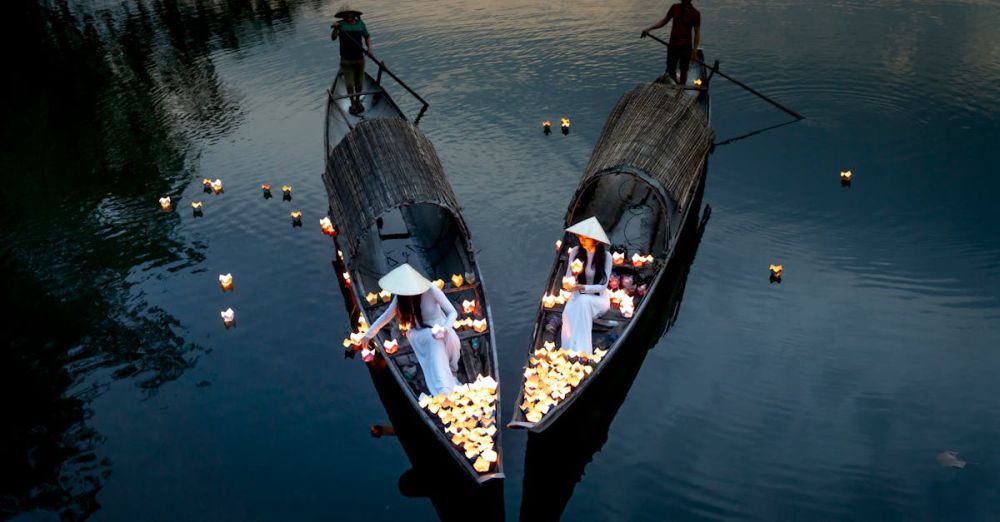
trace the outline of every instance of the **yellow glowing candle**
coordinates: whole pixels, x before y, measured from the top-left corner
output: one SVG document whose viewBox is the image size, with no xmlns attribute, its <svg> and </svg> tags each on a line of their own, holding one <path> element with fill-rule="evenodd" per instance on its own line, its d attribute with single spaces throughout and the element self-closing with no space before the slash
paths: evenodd
<svg viewBox="0 0 1000 522">
<path fill-rule="evenodd" d="M 549 294 L 545 294 L 543 297 L 543 306 L 546 308 L 553 308 L 555 305 L 557 300 L 556 296 Z"/>
<path fill-rule="evenodd" d="M 561 118 L 561 127 L 565 128 L 569 128 L 570 126 L 570 119 L 565 117 Z"/>
<path fill-rule="evenodd" d="M 223 189 L 223 185 L 221 179 L 215 179 L 211 184 L 212 188 L 215 193 L 220 193 Z"/>
<path fill-rule="evenodd" d="M 487 327 L 487 322 L 485 318 L 481 319 L 477 319 L 473 320 L 473 329 L 477 332 L 481 333 L 486 331 Z"/>
<path fill-rule="evenodd" d="M 191 205 L 193 209 L 197 210 L 202 208 L 203 204 L 201 201 L 194 201 L 196 202 L 192 202 Z"/>
<path fill-rule="evenodd" d="M 160 203 L 162 209 L 167 210 L 171 209 L 171 198 L 168 196 L 159 199 L 159 203 Z"/>
<path fill-rule="evenodd" d="M 457 274 L 453 274 L 451 277 L 452 282 L 456 288 L 461 287 L 464 281 L 464 279 L 462 275 Z"/>
<path fill-rule="evenodd" d="M 579 259 L 575 259 L 571 264 L 571 273 L 575 275 L 579 274 L 583 271 L 584 265 L 583 267 L 583 262 Z"/>
<path fill-rule="evenodd" d="M 852 171 L 848 170 L 846 171 L 841 171 L 840 173 L 840 177 L 842 181 L 847 181 L 847 182 L 851 181 L 852 177 Z"/>
<path fill-rule="evenodd" d="M 623 265 L 625 261 L 625 252 L 614 252 L 612 255 L 612 260 L 614 265 Z"/>
<path fill-rule="evenodd" d="M 444 289 L 445 283 L 443 279 L 437 279 L 432 282 L 432 283 L 440 289 Z"/>
<path fill-rule="evenodd" d="M 562 286 L 564 290 L 571 290 L 577 283 L 577 278 L 570 276 L 566 276 L 562 278 Z"/>
<path fill-rule="evenodd" d="M 302 213 L 301 211 L 292 211 L 291 213 L 290 211 L 290 216 L 295 220 L 297 221 L 301 219 Z"/>
<path fill-rule="evenodd" d="M 783 270 L 783 266 L 779 264 L 777 265 L 771 264 L 769 268 L 772 277 L 780 278 Z"/>
<path fill-rule="evenodd" d="M 367 301 L 369 305 L 373 305 L 377 302 L 378 298 L 378 295 L 374 293 L 370 292 L 366 295 L 366 301 Z"/>
<path fill-rule="evenodd" d="M 336 231 L 329 217 L 323 217 L 320 221 L 321 228 L 324 234 L 331 236 L 336 236 Z"/>
<path fill-rule="evenodd" d="M 546 341 L 543 343 L 543 347 L 547 350 L 554 350 L 555 348 L 555 343 L 552 341 Z"/>
<path fill-rule="evenodd" d="M 393 354 L 397 352 L 398 348 L 398 342 L 396 339 L 384 341 L 383 346 L 387 354 Z"/>
<path fill-rule="evenodd" d="M 382 301 L 388 303 L 391 299 L 391 293 L 387 291 L 383 290 L 378 294 Z"/>
<path fill-rule="evenodd" d="M 462 303 L 463 313 L 472 313 L 476 311 L 476 300 L 463 300 Z"/>
<path fill-rule="evenodd" d="M 231 273 L 225 274 L 219 274 L 219 281 L 222 289 L 227 291 L 233 289 L 233 277 Z"/>
<path fill-rule="evenodd" d="M 290 194 L 292 190 L 292 187 L 288 185 L 284 185 L 283 187 L 282 185 L 282 192 L 285 194 Z"/>
<path fill-rule="evenodd" d="M 698 78 L 693 81 L 695 87 L 701 87 L 702 83 L 702 79 Z"/>
</svg>

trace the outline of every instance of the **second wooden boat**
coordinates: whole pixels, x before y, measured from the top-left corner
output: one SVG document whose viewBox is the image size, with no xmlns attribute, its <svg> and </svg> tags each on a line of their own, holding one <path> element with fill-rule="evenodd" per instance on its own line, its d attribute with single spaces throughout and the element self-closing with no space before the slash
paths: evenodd
<svg viewBox="0 0 1000 522">
<path fill-rule="evenodd" d="M 685 89 L 672 84 L 656 82 L 640 86 L 626 93 L 614 108 L 605 125 L 565 217 L 566 227 L 595 215 L 613 243 L 608 251 L 615 261 L 609 286 L 612 308 L 593 323 L 593 356 L 559 348 L 562 307 L 570 294 L 560 287 L 567 268 L 567 250 L 575 244 L 575 236 L 566 233 L 557 244 L 557 253 L 539 307 L 521 387 L 509 427 L 541 432 L 553 424 L 577 399 L 627 341 L 637 317 L 649 312 L 649 295 L 656 292 L 696 200 L 695 195 L 707 175 L 707 159 L 715 135 L 709 124 L 710 102 L 709 95 L 710 71 L 696 65 L 690 71 L 696 87 Z"/>
</svg>

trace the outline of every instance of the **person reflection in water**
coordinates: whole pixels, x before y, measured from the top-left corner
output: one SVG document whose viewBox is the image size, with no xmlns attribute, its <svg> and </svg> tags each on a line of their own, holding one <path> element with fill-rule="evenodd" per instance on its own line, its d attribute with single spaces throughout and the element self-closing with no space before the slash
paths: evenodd
<svg viewBox="0 0 1000 522">
<path fill-rule="evenodd" d="M 564 308 L 562 316 L 561 348 L 591 354 L 593 353 L 592 338 L 593 320 L 599 317 L 610 309 L 610 300 L 607 286 L 612 270 L 612 258 L 607 253 L 606 247 L 610 242 L 603 228 L 594 216 L 565 229 L 577 235 L 580 245 L 569 249 L 567 255 L 568 264 L 565 277 L 573 279 L 574 283 L 568 286 L 572 293 Z M 582 268 L 579 273 L 574 275 L 572 265 L 573 261 L 580 261 Z"/>
<path fill-rule="evenodd" d="M 374 58 L 372 40 L 364 22 L 360 19 L 362 12 L 354 9 L 349 5 L 344 5 L 337 10 L 335 17 L 342 19 L 332 25 L 331 40 L 337 40 L 341 33 L 345 36 L 340 39 L 340 70 L 343 75 L 347 91 L 351 101 L 350 114 L 357 115 L 365 111 L 358 94 L 363 91 L 365 72 L 365 53 Z M 361 44 L 364 40 L 367 51 Z"/>
<path fill-rule="evenodd" d="M 641 32 L 641 37 L 646 37 L 650 31 L 663 27 L 669 22 L 673 22 L 670 35 L 666 62 L 667 66 L 667 73 L 672 80 L 680 85 L 685 85 L 690 63 L 696 61 L 696 53 L 700 44 L 701 30 L 701 20 L 700 13 L 692 4 L 691 0 L 681 0 L 681 2 L 671 6 L 663 19 Z M 677 70 L 680 65 L 680 78 L 677 77 Z"/>
<path fill-rule="evenodd" d="M 394 296 L 389 306 L 370 327 L 361 342 L 366 346 L 394 316 L 401 326 L 410 325 L 405 335 L 416 356 L 423 373 L 430 395 L 446 394 L 460 384 L 456 376 L 460 354 L 460 340 L 453 326 L 459 314 L 443 292 L 408 264 L 404 263 L 379 280 L 379 286 Z"/>
</svg>

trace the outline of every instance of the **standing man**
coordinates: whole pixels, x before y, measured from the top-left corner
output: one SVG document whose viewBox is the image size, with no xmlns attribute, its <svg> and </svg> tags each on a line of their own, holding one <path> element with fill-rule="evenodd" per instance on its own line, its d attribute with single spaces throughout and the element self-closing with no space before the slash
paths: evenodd
<svg viewBox="0 0 1000 522">
<path fill-rule="evenodd" d="M 677 84 L 685 85 L 690 62 L 696 61 L 696 52 L 699 46 L 701 33 L 700 27 L 701 21 L 700 12 L 692 5 L 691 0 L 681 0 L 681 2 L 671 6 L 663 19 L 642 31 L 641 37 L 646 37 L 650 31 L 660 28 L 673 21 L 668 45 L 667 62 L 667 73 Z M 678 63 L 681 71 L 679 81 L 676 74 Z"/>
<path fill-rule="evenodd" d="M 345 37 L 340 39 L 340 70 L 343 74 L 351 105 L 349 112 L 353 115 L 358 115 L 364 111 L 358 93 L 362 93 L 365 75 L 365 53 L 374 58 L 372 47 L 372 40 L 364 22 L 360 18 L 363 13 L 346 4 L 338 9 L 335 16 L 341 19 L 332 25 L 331 40 L 337 40 L 342 32 Z M 364 40 L 367 51 L 361 44 Z"/>
</svg>

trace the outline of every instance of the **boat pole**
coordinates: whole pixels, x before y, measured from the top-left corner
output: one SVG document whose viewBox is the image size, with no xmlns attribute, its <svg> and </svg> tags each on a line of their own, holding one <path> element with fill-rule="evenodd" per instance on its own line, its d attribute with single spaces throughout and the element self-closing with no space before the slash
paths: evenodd
<svg viewBox="0 0 1000 522">
<path fill-rule="evenodd" d="M 735 84 L 740 87 L 799 120 L 806 119 L 801 114 L 777 102 L 742 82 L 720 71 L 717 66 L 712 66 L 696 58 L 694 61 Z M 647 32 L 646 35 L 665 46 L 669 47 L 669 43 Z"/>
</svg>

